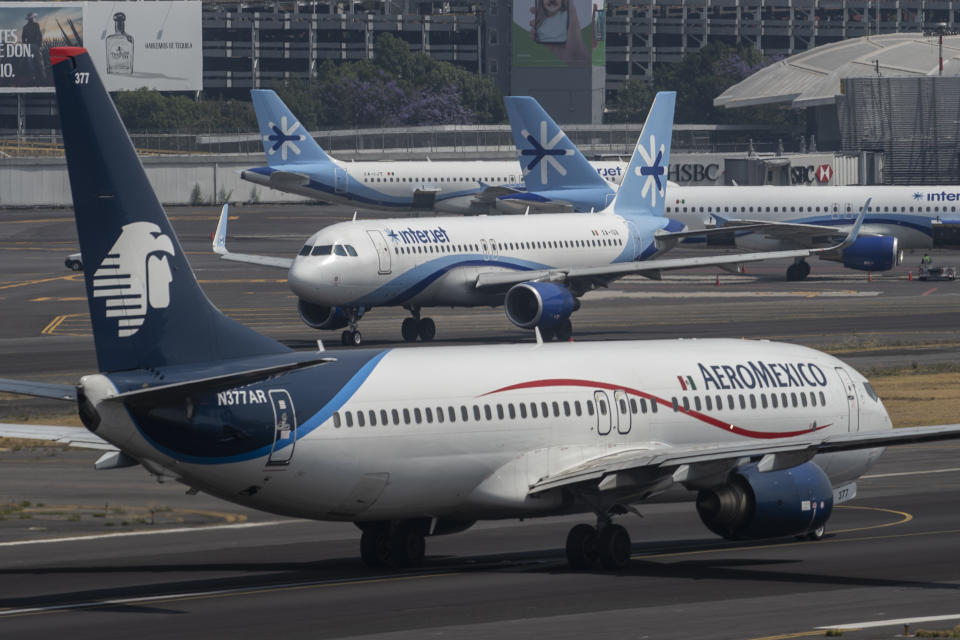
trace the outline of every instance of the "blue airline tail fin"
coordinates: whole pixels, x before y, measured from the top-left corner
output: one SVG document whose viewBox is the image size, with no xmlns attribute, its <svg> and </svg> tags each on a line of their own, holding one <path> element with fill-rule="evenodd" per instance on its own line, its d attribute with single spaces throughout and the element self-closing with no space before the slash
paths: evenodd
<svg viewBox="0 0 960 640">
<path fill-rule="evenodd" d="M 329 162 L 330 158 L 307 131 L 273 90 L 251 90 L 251 95 L 267 159 L 268 165 L 315 163 Z"/>
<path fill-rule="evenodd" d="M 534 192 L 563 189 L 593 188 L 610 189 L 610 187 L 561 129 L 534 98 L 523 96 L 510 96 L 504 98 L 514 142 L 517 149 L 527 192 Z"/>
<path fill-rule="evenodd" d="M 196 279 L 170 223 L 151 186 L 125 128 L 86 50 L 81 47 L 60 47 L 49 50 L 61 123 L 96 351 L 100 371 L 111 372 L 290 352 L 286 347 L 222 315 L 206 298 Z"/>
<path fill-rule="evenodd" d="M 631 159 L 612 206 L 613 212 L 619 215 L 639 215 L 664 216 L 664 201 L 667 184 L 676 92 L 658 92 L 653 103 Z"/>
</svg>

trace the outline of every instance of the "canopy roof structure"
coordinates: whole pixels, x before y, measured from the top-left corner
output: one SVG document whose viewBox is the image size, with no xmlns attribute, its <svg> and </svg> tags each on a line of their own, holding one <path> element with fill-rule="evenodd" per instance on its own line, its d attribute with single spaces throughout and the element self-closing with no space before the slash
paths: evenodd
<svg viewBox="0 0 960 640">
<path fill-rule="evenodd" d="M 769 104 L 788 104 L 795 109 L 834 104 L 836 96 L 841 93 L 841 79 L 857 77 L 936 76 L 939 72 L 939 36 L 919 33 L 896 33 L 855 38 L 823 45 L 771 64 L 726 90 L 714 100 L 714 105 L 733 108 Z M 960 76 L 960 35 L 943 36 L 943 76 Z"/>
</svg>

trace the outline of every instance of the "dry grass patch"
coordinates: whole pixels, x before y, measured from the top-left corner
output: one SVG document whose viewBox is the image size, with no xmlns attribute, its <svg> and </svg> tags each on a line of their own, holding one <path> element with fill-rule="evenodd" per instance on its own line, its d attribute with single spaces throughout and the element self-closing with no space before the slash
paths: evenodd
<svg viewBox="0 0 960 640">
<path fill-rule="evenodd" d="M 892 419 L 894 426 L 900 427 L 925 425 L 950 424 L 960 422 L 960 371 L 944 371 L 905 370 L 868 377 L 884 404 Z"/>
</svg>

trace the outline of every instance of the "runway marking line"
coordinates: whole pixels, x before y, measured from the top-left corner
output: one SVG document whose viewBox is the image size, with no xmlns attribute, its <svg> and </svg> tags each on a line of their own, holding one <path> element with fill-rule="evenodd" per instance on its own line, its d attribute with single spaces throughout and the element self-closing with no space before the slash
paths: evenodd
<svg viewBox="0 0 960 640">
<path fill-rule="evenodd" d="M 904 472 L 897 472 L 881 474 L 864 475 L 859 478 L 861 479 L 872 479 L 898 477 L 917 475 L 923 475 L 936 474 L 960 471 L 960 467 L 956 467 L 954 468 L 947 468 L 943 469 L 927 470 Z"/>
<path fill-rule="evenodd" d="M 921 292 L 921 296 L 926 296 L 932 293 L 937 290 L 937 287 L 933 287 L 922 293 Z"/>
<path fill-rule="evenodd" d="M 86 541 L 128 537 L 213 531 L 264 527 L 299 522 L 299 520 L 280 520 L 282 521 L 246 522 L 204 526 L 180 527 L 151 530 L 118 532 L 88 535 L 0 542 L 0 547 L 14 547 L 31 545 Z M 196 513 L 207 513 L 202 511 L 196 511 Z M 182 510 L 189 512 L 194 510 Z"/>
<path fill-rule="evenodd" d="M 18 282 L 0 284 L 0 290 L 16 288 L 38 284 L 40 284 L 62 280 L 71 281 L 76 281 L 83 277 L 83 275 L 78 273 L 74 273 L 66 275 Z"/>
<path fill-rule="evenodd" d="M 803 632 L 791 633 L 753 638 L 750 640 L 788 640 L 794 638 L 817 636 L 823 637 L 824 633 L 823 630 L 812 630 Z M 848 629 L 852 631 L 855 629 Z"/>
<path fill-rule="evenodd" d="M 817 627 L 818 630 L 835 629 L 843 631 L 848 631 L 889 626 L 897 626 L 910 625 L 918 623 L 960 619 L 960 613 L 955 614 L 950 614 L 934 616 L 879 620 L 855 623 Z"/>
<path fill-rule="evenodd" d="M 355 578 L 280 584 L 266 587 L 242 587 L 196 592 L 103 600 L 18 609 L 0 609 L 0 618 L 8 618 L 110 606 L 185 601 L 218 598 L 239 595 L 252 595 L 328 587 L 397 582 L 427 579 L 455 575 L 463 573 L 456 571 L 437 573 L 372 576 L 368 578 Z"/>
</svg>

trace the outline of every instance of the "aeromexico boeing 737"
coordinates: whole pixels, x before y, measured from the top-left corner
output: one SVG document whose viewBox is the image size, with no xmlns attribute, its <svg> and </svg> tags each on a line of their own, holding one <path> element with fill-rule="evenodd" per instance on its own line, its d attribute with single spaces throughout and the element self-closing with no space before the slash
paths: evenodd
<svg viewBox="0 0 960 640">
<path fill-rule="evenodd" d="M 635 510 L 633 505 L 676 484 L 698 491 L 697 510 L 706 528 L 727 538 L 751 539 L 784 536 L 822 537 L 834 506 L 856 496 L 856 479 L 875 463 L 883 446 L 960 437 L 960 424 L 892 430 L 890 419 L 868 380 L 840 360 L 812 349 L 769 341 L 717 340 L 534 344 L 382 350 L 340 350 L 335 355 L 294 351 L 223 316 L 204 295 L 91 60 L 84 48 L 50 49 L 99 370 L 74 386 L 1 380 L 1 391 L 75 400 L 86 428 L 0 425 L 0 435 L 48 439 L 107 450 L 95 465 L 99 470 L 140 464 L 153 474 L 245 506 L 286 516 L 353 522 L 361 528 L 361 556 L 370 565 L 405 566 L 423 561 L 425 537 L 462 531 L 478 520 L 584 513 L 597 523 L 575 525 L 566 539 L 566 555 L 572 567 L 621 567 L 631 559 L 631 538 L 614 517 Z"/>
<path fill-rule="evenodd" d="M 252 90 L 251 94 L 269 166 L 245 170 L 241 175 L 243 179 L 261 185 L 327 202 L 395 211 L 410 210 L 434 210 L 447 213 L 485 213 L 496 210 L 498 197 L 523 191 L 518 163 L 511 161 L 378 161 L 343 162 L 328 156 L 272 90 Z M 591 170 L 611 181 L 619 181 L 623 169 L 618 161 L 596 162 Z M 553 160 L 555 152 L 549 139 L 544 139 L 542 149 L 548 160 Z"/>
<path fill-rule="evenodd" d="M 960 188 L 953 186 L 842 186 L 807 188 L 780 186 L 671 186 L 664 213 L 686 226 L 687 230 L 726 228 L 729 234 L 685 237 L 683 245 L 713 248 L 726 243 L 748 251 L 778 251 L 802 248 L 824 248 L 837 244 L 849 231 L 866 199 L 873 200 L 857 241 L 845 249 L 819 252 L 818 258 L 842 263 L 847 268 L 869 271 L 886 271 L 901 263 L 903 250 L 943 247 L 960 248 Z M 577 210 L 601 209 L 614 195 L 617 186 L 591 177 L 585 170 L 589 166 L 580 154 L 571 152 L 554 159 L 553 172 L 545 166 L 537 171 L 524 170 L 526 192 L 508 197 L 513 201 L 529 203 L 540 210 L 561 210 L 573 207 Z M 553 122 L 533 97 L 506 97 L 505 101 L 521 165 L 538 152 L 526 133 Z M 787 280 L 803 280 L 811 271 L 809 263 L 801 256 L 787 270 Z"/>
<path fill-rule="evenodd" d="M 300 318 L 312 329 L 343 330 L 342 344 L 361 344 L 358 321 L 370 308 L 401 305 L 413 314 L 401 324 L 402 337 L 408 341 L 433 339 L 436 329 L 433 319 L 421 317 L 421 308 L 435 306 L 504 306 L 508 319 L 521 328 L 539 327 L 545 338 L 568 339 L 572 334 L 571 314 L 579 307 L 582 294 L 632 272 L 657 277 L 662 270 L 715 265 L 730 265 L 771 258 L 807 257 L 817 249 L 676 259 L 652 259 L 688 235 L 679 224 L 663 215 L 675 95 L 666 91 L 656 97 L 617 196 L 603 212 L 589 213 L 387 219 L 346 222 L 328 226 L 311 236 L 295 259 L 229 253 L 226 247 L 227 208 L 223 210 L 212 249 L 227 259 L 287 268 L 289 285 L 298 298 Z M 558 128 L 551 120 L 546 134 L 556 140 Z M 855 241 L 854 231 L 843 243 Z"/>
</svg>

